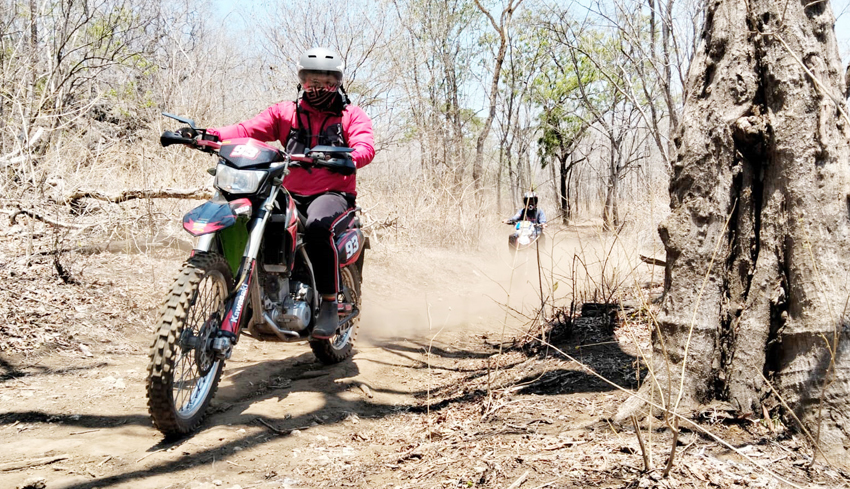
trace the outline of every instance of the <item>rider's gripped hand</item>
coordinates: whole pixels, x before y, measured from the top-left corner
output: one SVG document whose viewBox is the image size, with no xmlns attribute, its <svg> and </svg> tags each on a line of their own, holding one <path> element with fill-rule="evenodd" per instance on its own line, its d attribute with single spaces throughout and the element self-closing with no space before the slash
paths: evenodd
<svg viewBox="0 0 850 489">
<path fill-rule="evenodd" d="M 189 127 L 181 127 L 174 132 L 177 132 L 182 137 L 187 138 L 191 138 L 193 139 L 198 136 L 197 131 Z"/>
<path fill-rule="evenodd" d="M 310 155 L 312 158 L 312 163 L 313 165 L 317 165 L 327 161 L 328 157 L 329 156 L 324 153 L 311 153 Z"/>
</svg>

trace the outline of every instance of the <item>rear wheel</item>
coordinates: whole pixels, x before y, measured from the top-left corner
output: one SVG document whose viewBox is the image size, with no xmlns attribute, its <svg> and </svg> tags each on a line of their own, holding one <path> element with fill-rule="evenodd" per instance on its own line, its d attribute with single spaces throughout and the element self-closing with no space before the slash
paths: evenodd
<svg viewBox="0 0 850 489">
<path fill-rule="evenodd" d="M 191 432 L 200 424 L 206 414 L 206 410 L 217 389 L 224 363 L 223 359 L 216 358 L 211 347 L 225 313 L 225 300 L 234 283 L 229 266 L 223 257 L 217 254 L 198 254 L 188 260 L 181 270 L 161 311 L 158 330 L 151 349 L 151 358 L 148 370 L 147 392 L 149 412 L 156 428 L 168 436 L 179 435 Z"/>
<path fill-rule="evenodd" d="M 356 337 L 360 318 L 356 317 L 339 326 L 335 335 L 328 339 L 310 341 L 311 348 L 315 355 L 322 363 L 329 364 L 338 363 L 350 357 Z M 360 293 L 361 280 L 359 271 L 355 265 L 351 265 L 341 268 L 340 272 L 343 288 L 340 299 L 340 303 L 347 303 L 353 305 L 355 309 L 359 311 L 361 302 Z"/>
</svg>

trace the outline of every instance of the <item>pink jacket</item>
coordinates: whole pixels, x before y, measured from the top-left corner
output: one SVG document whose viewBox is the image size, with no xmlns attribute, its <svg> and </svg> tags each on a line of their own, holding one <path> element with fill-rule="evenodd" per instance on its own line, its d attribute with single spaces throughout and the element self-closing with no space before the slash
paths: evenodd
<svg viewBox="0 0 850 489">
<path fill-rule="evenodd" d="M 310 147 L 319 145 L 318 135 L 333 132 L 336 124 L 341 124 L 341 132 L 344 139 L 340 144 L 346 144 L 355 150 L 350 154 L 357 168 L 361 168 L 371 162 L 375 153 L 371 120 L 361 108 L 349 104 L 343 111 L 341 117 L 328 112 L 320 112 L 302 100 L 300 104 L 301 120 L 296 122 L 296 109 L 295 102 L 285 101 L 272 106 L 251 119 L 234 125 L 208 129 L 209 133 L 219 136 L 222 141 L 233 138 L 248 137 L 267 142 L 278 140 L 286 148 L 291 134 L 300 128 L 309 129 Z M 300 168 L 293 168 L 284 181 L 286 188 L 294 194 L 310 196 L 330 191 L 344 192 L 356 195 L 356 174 L 345 176 L 320 168 L 313 168 L 310 173 Z"/>
</svg>

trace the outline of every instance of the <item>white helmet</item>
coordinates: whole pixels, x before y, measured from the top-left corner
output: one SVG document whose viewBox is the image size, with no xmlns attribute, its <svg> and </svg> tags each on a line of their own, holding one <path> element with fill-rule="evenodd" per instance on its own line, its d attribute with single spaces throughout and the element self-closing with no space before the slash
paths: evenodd
<svg viewBox="0 0 850 489">
<path fill-rule="evenodd" d="M 339 55 L 330 49 L 317 47 L 310 49 L 303 54 L 300 58 L 297 65 L 297 69 L 299 80 L 303 88 L 308 91 L 318 89 L 324 89 L 330 91 L 335 91 L 342 83 L 344 68 L 344 63 Z"/>
</svg>

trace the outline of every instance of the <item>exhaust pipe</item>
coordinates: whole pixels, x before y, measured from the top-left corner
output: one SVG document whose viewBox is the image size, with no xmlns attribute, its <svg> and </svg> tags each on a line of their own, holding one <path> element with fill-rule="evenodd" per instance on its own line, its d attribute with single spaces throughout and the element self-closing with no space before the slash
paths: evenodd
<svg viewBox="0 0 850 489">
<path fill-rule="evenodd" d="M 273 331 L 281 340 L 286 341 L 291 341 L 295 340 L 300 339 L 299 333 L 293 331 L 281 329 L 272 319 L 267 311 L 263 315 L 265 322 L 271 327 Z"/>
</svg>

